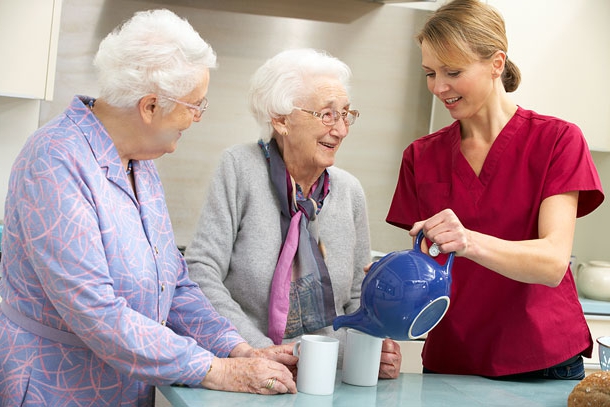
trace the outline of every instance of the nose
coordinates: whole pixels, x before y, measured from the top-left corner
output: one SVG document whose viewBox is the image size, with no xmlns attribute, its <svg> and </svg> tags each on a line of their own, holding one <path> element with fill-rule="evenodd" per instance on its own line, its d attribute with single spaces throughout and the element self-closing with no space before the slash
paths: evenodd
<svg viewBox="0 0 610 407">
<path fill-rule="evenodd" d="M 437 96 L 439 96 L 443 93 L 449 90 L 449 86 L 446 81 L 443 80 L 437 76 L 436 78 L 430 79 L 429 86 L 428 86 L 431 93 L 432 93 Z"/>
<path fill-rule="evenodd" d="M 335 135 L 341 138 L 345 138 L 347 135 L 349 131 L 349 126 L 343 118 L 339 118 L 335 124 L 331 126 L 331 132 Z"/>
</svg>

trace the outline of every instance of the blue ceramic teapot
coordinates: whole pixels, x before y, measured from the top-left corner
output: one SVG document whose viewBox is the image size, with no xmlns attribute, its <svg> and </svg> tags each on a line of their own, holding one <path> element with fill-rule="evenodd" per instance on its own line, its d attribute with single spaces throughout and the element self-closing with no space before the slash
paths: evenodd
<svg viewBox="0 0 610 407">
<path fill-rule="evenodd" d="M 344 327 L 353 328 L 373 336 L 398 340 L 412 340 L 423 336 L 438 324 L 448 309 L 451 280 L 450 273 L 455 253 L 450 253 L 444 266 L 439 265 L 434 259 L 421 251 L 421 243 L 424 237 L 422 231 L 417 235 L 413 249 L 389 253 L 372 265 L 362 284 L 361 305 L 355 313 L 336 317 L 333 324 L 335 330 Z"/>
</svg>

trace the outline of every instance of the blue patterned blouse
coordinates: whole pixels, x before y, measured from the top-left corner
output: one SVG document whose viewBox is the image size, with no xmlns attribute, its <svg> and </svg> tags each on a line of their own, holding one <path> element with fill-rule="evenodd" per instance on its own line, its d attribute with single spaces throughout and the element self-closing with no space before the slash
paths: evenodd
<svg viewBox="0 0 610 407">
<path fill-rule="evenodd" d="M 152 405 L 153 385 L 180 383 L 195 386 L 203 380 L 214 355 L 225 357 L 242 339 L 229 321 L 217 314 L 196 284 L 189 279 L 185 263 L 176 245 L 160 179 L 152 161 L 135 161 L 133 165 L 137 194 L 137 200 L 112 141 L 102 125 L 86 106 L 90 98 L 76 96 L 68 109 L 30 137 L 12 168 L 5 211 L 1 266 L 0 297 L 17 312 L 47 326 L 76 334 L 87 347 L 71 346 L 43 338 L 29 332 L 0 313 L 0 405 L 106 405 L 117 406 Z"/>
</svg>

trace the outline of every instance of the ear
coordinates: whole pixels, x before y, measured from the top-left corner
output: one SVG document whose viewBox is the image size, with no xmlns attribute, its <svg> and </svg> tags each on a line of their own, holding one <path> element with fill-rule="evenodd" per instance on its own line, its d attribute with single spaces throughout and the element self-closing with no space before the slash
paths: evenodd
<svg viewBox="0 0 610 407">
<path fill-rule="evenodd" d="M 495 78 L 500 77 L 502 74 L 505 66 L 506 58 L 506 54 L 502 51 L 496 51 L 496 52 L 492 57 L 492 77 Z"/>
<path fill-rule="evenodd" d="M 146 124 L 152 123 L 154 116 L 160 114 L 161 110 L 157 103 L 158 99 L 157 95 L 153 94 L 147 94 L 139 100 L 138 105 L 138 109 L 142 119 Z"/>
<path fill-rule="evenodd" d="M 289 130 L 288 127 L 288 121 L 286 116 L 283 115 L 276 118 L 272 118 L 271 123 L 276 132 L 281 135 L 287 134 Z"/>
</svg>

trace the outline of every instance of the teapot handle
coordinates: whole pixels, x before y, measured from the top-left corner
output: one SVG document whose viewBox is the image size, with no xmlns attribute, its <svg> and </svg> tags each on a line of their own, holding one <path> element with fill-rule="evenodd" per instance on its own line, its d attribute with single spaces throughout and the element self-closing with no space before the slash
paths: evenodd
<svg viewBox="0 0 610 407">
<path fill-rule="evenodd" d="M 425 237 L 423 231 L 424 230 L 420 230 L 417 235 L 415 241 L 413 249 L 418 252 L 422 253 L 421 248 L 421 244 Z M 448 270 L 451 266 L 453 262 L 455 254 L 455 252 L 450 252 L 448 256 L 448 258 L 446 264 L 448 266 Z"/>
<path fill-rule="evenodd" d="M 421 244 L 425 237 L 423 231 L 424 230 L 420 230 L 417 235 L 415 241 L 414 246 L 413 244 L 413 249 L 419 252 L 421 252 Z"/>
</svg>

